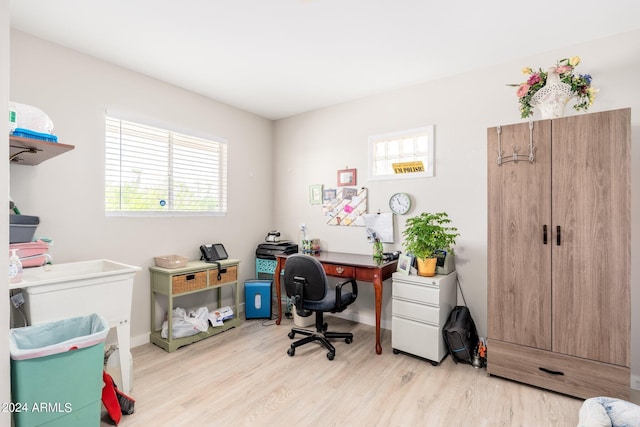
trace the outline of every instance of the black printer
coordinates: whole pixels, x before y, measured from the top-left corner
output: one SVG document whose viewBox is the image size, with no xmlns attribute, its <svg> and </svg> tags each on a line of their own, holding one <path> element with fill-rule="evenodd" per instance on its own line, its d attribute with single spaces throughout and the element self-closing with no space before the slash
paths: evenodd
<svg viewBox="0 0 640 427">
<path fill-rule="evenodd" d="M 256 250 L 256 258 L 263 259 L 267 259 L 274 260 L 276 257 L 276 255 L 298 253 L 298 245 L 290 241 L 280 241 L 278 242 L 267 242 L 259 244 Z"/>
</svg>

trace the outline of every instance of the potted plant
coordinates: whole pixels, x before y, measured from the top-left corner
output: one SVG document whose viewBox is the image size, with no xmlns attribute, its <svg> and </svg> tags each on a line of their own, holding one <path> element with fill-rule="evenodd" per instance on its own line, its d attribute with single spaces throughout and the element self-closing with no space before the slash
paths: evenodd
<svg viewBox="0 0 640 427">
<path fill-rule="evenodd" d="M 403 245 L 407 253 L 413 254 L 416 258 L 418 266 L 418 274 L 422 276 L 434 276 L 436 269 L 436 251 L 443 250 L 453 253 L 452 247 L 455 243 L 455 239 L 460 235 L 457 232 L 457 228 L 446 226 L 451 222 L 446 212 L 434 213 L 423 212 L 419 215 L 406 220 L 406 228 L 402 233 L 405 238 Z"/>
</svg>

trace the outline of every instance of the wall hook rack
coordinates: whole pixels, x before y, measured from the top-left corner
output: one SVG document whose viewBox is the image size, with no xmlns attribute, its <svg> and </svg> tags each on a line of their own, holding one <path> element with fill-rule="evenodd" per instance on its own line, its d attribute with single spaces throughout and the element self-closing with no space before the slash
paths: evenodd
<svg viewBox="0 0 640 427">
<path fill-rule="evenodd" d="M 529 154 L 519 154 L 520 148 L 514 145 L 512 147 L 513 155 L 504 156 L 504 153 L 502 149 L 501 134 L 502 133 L 501 126 L 496 126 L 498 137 L 497 160 L 497 164 L 501 166 L 503 162 L 504 163 L 512 161 L 516 163 L 520 160 L 527 160 L 532 164 L 535 160 L 535 148 L 533 144 L 533 128 L 534 122 L 530 120 L 529 125 Z"/>
</svg>

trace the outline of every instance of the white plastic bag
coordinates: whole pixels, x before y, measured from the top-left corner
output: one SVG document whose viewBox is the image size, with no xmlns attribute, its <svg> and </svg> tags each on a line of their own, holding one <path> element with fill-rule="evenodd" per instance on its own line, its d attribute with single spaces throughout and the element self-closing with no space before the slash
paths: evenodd
<svg viewBox="0 0 640 427">
<path fill-rule="evenodd" d="M 205 307 L 201 307 L 195 312 L 190 310 L 187 320 L 192 323 L 195 328 L 202 332 L 207 331 L 209 326 L 208 320 L 209 318 L 209 310 Z"/>
<path fill-rule="evenodd" d="M 181 307 L 177 307 L 173 309 L 172 318 L 172 338 L 180 338 L 190 336 L 208 330 L 208 325 L 209 314 L 207 307 L 202 307 L 195 311 L 190 311 L 189 314 Z M 162 326 L 161 335 L 162 338 L 168 338 L 168 322 L 164 321 Z"/>
<path fill-rule="evenodd" d="M 22 128 L 42 133 L 52 134 L 54 127 L 53 123 L 47 114 L 41 110 L 33 106 L 28 105 L 15 102 L 9 102 L 9 112 L 15 112 L 15 123 L 14 128 Z"/>
</svg>

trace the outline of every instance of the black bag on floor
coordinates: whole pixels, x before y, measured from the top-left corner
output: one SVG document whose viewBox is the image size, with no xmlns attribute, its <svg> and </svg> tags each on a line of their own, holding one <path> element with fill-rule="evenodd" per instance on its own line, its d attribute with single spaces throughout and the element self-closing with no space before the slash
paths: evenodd
<svg viewBox="0 0 640 427">
<path fill-rule="evenodd" d="M 455 363 L 461 362 L 468 363 L 472 362 L 473 355 L 478 343 L 478 336 L 476 327 L 469 310 L 467 306 L 455 306 L 452 310 L 446 323 L 443 329 L 443 337 L 449 351 Z"/>
</svg>

